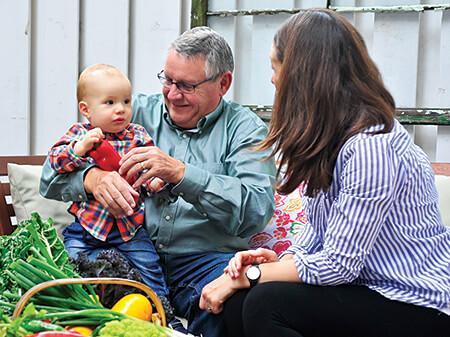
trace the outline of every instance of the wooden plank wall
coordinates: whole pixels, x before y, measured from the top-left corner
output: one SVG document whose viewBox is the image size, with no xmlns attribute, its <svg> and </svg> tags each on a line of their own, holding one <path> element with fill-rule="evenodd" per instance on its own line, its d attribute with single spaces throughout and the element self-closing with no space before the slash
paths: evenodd
<svg viewBox="0 0 450 337">
<path fill-rule="evenodd" d="M 440 34 L 440 60 L 435 64 L 439 66 L 439 70 L 434 71 L 438 74 L 435 78 L 437 78 L 437 84 L 435 84 L 437 100 L 438 100 L 438 105 L 443 106 L 450 106 L 450 27 L 450 11 L 447 11 L 442 14 Z M 438 138 L 436 153 L 436 159 L 443 161 L 449 161 L 450 153 L 450 128 L 439 127 L 437 131 L 437 140 Z"/>
<path fill-rule="evenodd" d="M 450 10 L 401 13 L 345 13 L 363 35 L 371 55 L 379 67 L 387 86 L 393 95 L 399 108 L 450 108 L 450 102 L 450 27 Z M 280 25 L 291 14 L 274 14 L 276 15 L 238 16 L 208 16 L 208 25 L 227 36 L 235 53 L 236 63 L 235 82 L 228 97 L 249 105 L 269 105 L 273 103 L 274 89 L 270 82 L 271 70 L 268 56 L 274 33 Z M 450 126 L 406 126 L 409 132 L 417 144 L 421 146 L 433 161 L 450 162 Z M 270 0 L 237 0 L 233 1 L 209 0 L 208 11 L 235 10 L 251 10 L 326 7 L 327 0 L 279 0 L 275 2 Z M 411 5 L 444 3 L 430 0 L 333 0 L 330 5 L 353 7 Z"/>
<path fill-rule="evenodd" d="M 135 91 L 160 92 L 160 85 L 155 74 L 162 69 L 167 49 L 171 41 L 189 27 L 190 1 L 180 0 L 153 1 L 143 0 L 0 0 L 0 11 L 3 15 L 0 21 L 0 43 L 3 47 L 0 57 L 1 74 L 0 79 L 0 108 L 2 119 L 0 126 L 0 155 L 14 155 L 45 154 L 50 146 L 66 131 L 71 124 L 81 120 L 77 110 L 76 99 L 76 82 L 79 72 L 88 65 L 99 62 L 113 64 L 130 76 Z"/>
<path fill-rule="evenodd" d="M 160 86 L 155 75 L 162 68 L 168 44 L 189 26 L 190 0 L 169 0 L 161 2 L 144 0 L 0 0 L 0 12 L 5 14 L 0 22 L 0 42 L 4 49 L 0 56 L 1 75 L 0 80 L 1 95 L 0 104 L 2 119 L 0 126 L 0 155 L 45 154 L 48 149 L 72 123 L 81 120 L 76 107 L 75 91 L 78 72 L 89 64 L 100 62 L 115 64 L 131 77 L 135 92 L 159 92 Z M 399 107 L 449 108 L 450 102 L 450 10 L 418 13 L 371 13 L 345 14 L 356 26 L 364 37 L 371 53 L 381 70 L 387 85 L 393 93 Z M 271 71 L 268 54 L 274 32 L 290 14 L 229 17 L 210 17 L 207 24 L 222 33 L 231 44 L 236 58 L 235 82 L 227 97 L 245 104 L 272 105 L 274 90 L 270 82 Z M 423 126 L 407 127 L 417 143 L 425 150 L 433 161 L 450 162 L 450 127 Z M 324 7 L 328 1 L 322 0 L 209 0 L 209 10 Z M 414 4 L 434 4 L 433 0 L 336 0 L 331 3 L 336 6 L 386 6 Z"/>
<path fill-rule="evenodd" d="M 1 137 L 0 148 L 0 154 L 13 154 L 7 151 L 12 146 L 16 151 L 24 151 L 21 153 L 28 153 L 30 144 L 30 126 L 29 122 L 30 114 L 30 62 L 31 58 L 30 51 L 30 24 L 31 18 L 29 14 L 30 6 L 30 1 L 17 1 L 14 6 L 10 6 L 11 2 L 1 0 L 0 3 L 0 13 L 9 13 L 0 20 L 0 42 L 4 49 L 0 55 L 0 86 L 1 90 L 0 99 L 0 111 L 2 118 L 0 125 L 0 133 Z"/>
</svg>

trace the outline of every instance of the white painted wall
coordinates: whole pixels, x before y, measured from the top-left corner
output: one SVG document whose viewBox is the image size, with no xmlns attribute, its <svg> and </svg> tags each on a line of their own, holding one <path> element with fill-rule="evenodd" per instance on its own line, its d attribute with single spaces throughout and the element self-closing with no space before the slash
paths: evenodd
<svg viewBox="0 0 450 337">
<path fill-rule="evenodd" d="M 0 57 L 0 107 L 2 118 L 0 125 L 0 155 L 45 154 L 50 146 L 61 136 L 72 123 L 81 120 L 77 111 L 75 92 L 78 73 L 89 64 L 100 62 L 114 64 L 131 77 L 135 92 L 156 92 L 161 89 L 155 74 L 162 69 L 168 44 L 190 26 L 190 1 L 186 0 L 0 0 L 0 43 L 2 50 Z M 399 107 L 423 107 L 446 108 L 450 106 L 450 11 L 429 11 L 422 13 L 394 14 L 346 14 L 364 36 L 366 43 Z M 272 104 L 274 91 L 270 81 L 271 71 L 268 55 L 273 35 L 288 14 L 270 16 L 210 18 L 209 25 L 224 35 L 232 47 L 236 60 L 235 81 L 227 97 L 244 104 Z M 422 146 L 433 161 L 450 161 L 450 127 L 408 127 L 418 145 Z M 209 10 L 238 9 L 295 8 L 324 7 L 326 0 L 209 0 Z M 445 3 L 445 1 L 421 0 L 335 0 L 333 4 L 339 6 L 401 5 L 423 3 Z"/>
<path fill-rule="evenodd" d="M 0 155 L 46 154 L 49 148 L 69 127 L 72 123 L 82 120 L 77 111 L 76 98 L 76 82 L 79 72 L 87 66 L 94 63 L 109 63 L 115 65 L 130 76 L 135 91 L 156 92 L 160 90 L 159 82 L 156 77 L 157 72 L 162 69 L 167 49 L 171 41 L 190 26 L 190 1 L 178 0 L 152 1 L 148 0 L 0 0 L 0 12 L 2 16 L 0 23 L 0 44 L 2 48 L 0 55 L 0 109 L 2 118 L 0 124 Z"/>
<path fill-rule="evenodd" d="M 450 108 L 450 18 L 450 10 L 445 11 L 426 11 L 422 13 L 372 13 L 344 14 L 358 29 L 364 37 L 370 53 L 380 69 L 385 82 L 395 99 L 398 107 Z M 271 70 L 268 56 L 273 36 L 279 26 L 290 15 L 286 14 L 271 15 L 228 17 L 210 17 L 209 25 L 227 37 L 235 53 L 236 65 L 235 82 L 228 97 L 245 104 L 272 104 L 274 91 L 270 82 Z M 421 146 L 433 161 L 450 162 L 450 127 L 422 126 L 408 126 L 407 128 L 417 144 Z M 231 1 L 209 0 L 210 10 L 290 8 L 326 7 L 326 0 L 235 0 Z M 446 4 L 450 1 L 416 0 L 333 0 L 332 6 L 387 6 L 421 4 Z"/>
</svg>

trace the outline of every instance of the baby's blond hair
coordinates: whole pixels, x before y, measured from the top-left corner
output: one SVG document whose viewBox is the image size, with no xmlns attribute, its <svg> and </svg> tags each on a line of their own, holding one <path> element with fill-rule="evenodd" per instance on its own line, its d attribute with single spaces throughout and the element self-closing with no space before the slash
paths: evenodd
<svg viewBox="0 0 450 337">
<path fill-rule="evenodd" d="M 102 72 L 109 75 L 118 75 L 122 76 L 128 80 L 128 78 L 117 68 L 111 65 L 107 64 L 102 64 L 94 64 L 84 69 L 81 73 L 78 80 L 77 85 L 77 101 L 79 102 L 85 99 L 87 92 L 87 85 L 89 77 L 96 72 Z"/>
</svg>

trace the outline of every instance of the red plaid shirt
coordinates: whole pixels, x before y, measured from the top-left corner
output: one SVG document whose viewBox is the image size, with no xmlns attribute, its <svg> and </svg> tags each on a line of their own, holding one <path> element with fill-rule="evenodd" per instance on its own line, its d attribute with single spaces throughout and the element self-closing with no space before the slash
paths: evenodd
<svg viewBox="0 0 450 337">
<path fill-rule="evenodd" d="M 116 224 L 124 241 L 129 241 L 135 234 L 137 230 L 144 222 L 144 203 L 143 198 L 139 198 L 134 213 L 130 216 L 126 217 L 116 218 L 96 200 L 92 200 L 79 202 L 75 202 L 69 207 L 68 211 L 75 216 L 83 227 L 93 236 L 101 241 L 105 241 L 113 225 Z M 74 154 L 74 145 L 78 141 L 93 127 L 88 123 L 75 123 L 67 132 L 49 151 L 49 158 L 52 168 L 59 173 L 65 173 L 72 172 L 79 169 L 89 163 L 94 163 L 93 159 L 87 156 L 82 157 Z M 142 126 L 135 124 L 129 124 L 129 126 L 121 132 L 115 134 L 105 133 L 105 139 L 110 142 L 119 154 L 122 156 L 134 147 L 147 146 L 152 146 L 153 142 L 151 138 Z"/>
</svg>

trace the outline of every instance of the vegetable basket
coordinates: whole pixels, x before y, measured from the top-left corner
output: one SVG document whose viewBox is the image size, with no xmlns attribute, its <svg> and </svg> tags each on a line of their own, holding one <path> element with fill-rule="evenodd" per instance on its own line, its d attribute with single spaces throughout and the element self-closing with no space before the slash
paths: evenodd
<svg viewBox="0 0 450 337">
<path fill-rule="evenodd" d="M 165 327 L 166 325 L 166 317 L 164 309 L 160 300 L 154 291 L 149 287 L 137 281 L 119 278 L 66 278 L 64 279 L 56 279 L 40 283 L 31 288 L 25 293 L 23 295 L 17 303 L 12 317 L 15 318 L 19 317 L 29 301 L 32 297 L 41 291 L 50 287 L 75 284 L 99 284 L 122 285 L 134 287 L 144 292 L 150 299 L 156 310 L 152 315 L 151 321 L 156 324 Z"/>
</svg>

